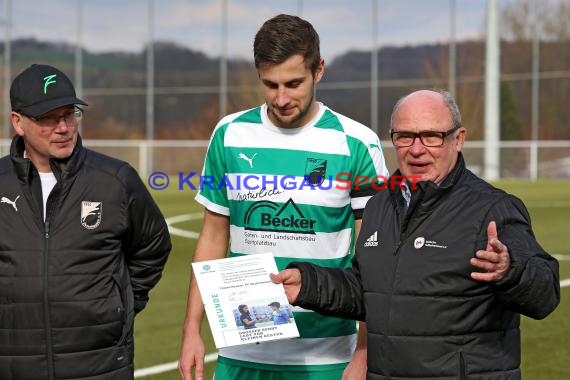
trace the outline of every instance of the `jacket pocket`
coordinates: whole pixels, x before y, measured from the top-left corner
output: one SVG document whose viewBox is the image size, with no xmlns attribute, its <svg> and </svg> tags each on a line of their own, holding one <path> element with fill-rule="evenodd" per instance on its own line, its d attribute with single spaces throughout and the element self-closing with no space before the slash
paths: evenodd
<svg viewBox="0 0 570 380">
<path fill-rule="evenodd" d="M 116 344 L 119 346 L 123 344 L 127 336 L 129 330 L 127 320 L 127 311 L 125 306 L 127 303 L 125 298 L 126 296 L 120 278 L 118 274 L 113 274 L 113 280 L 117 298 L 119 302 L 114 311 L 117 315 L 117 319 L 121 322 L 122 329 L 120 335 L 116 341 Z"/>
</svg>

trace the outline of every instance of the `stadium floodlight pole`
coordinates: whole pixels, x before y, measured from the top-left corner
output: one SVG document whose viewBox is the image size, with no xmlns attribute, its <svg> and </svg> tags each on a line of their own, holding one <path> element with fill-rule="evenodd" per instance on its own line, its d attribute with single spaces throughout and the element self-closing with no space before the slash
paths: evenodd
<svg viewBox="0 0 570 380">
<path fill-rule="evenodd" d="M 77 95 L 80 99 L 83 99 L 83 89 L 82 66 L 82 29 L 83 25 L 82 16 L 82 0 L 76 0 L 76 29 L 77 37 L 76 35 L 75 58 L 74 77 L 75 87 Z M 78 127 L 79 134 L 82 134 L 82 123 L 80 120 Z"/>
<path fill-rule="evenodd" d="M 148 34 L 147 59 L 146 101 L 146 127 L 147 155 L 146 168 L 140 168 L 144 179 L 153 169 L 153 147 L 152 143 L 154 138 L 154 74 L 155 70 L 154 63 L 154 0 L 148 0 Z"/>
<path fill-rule="evenodd" d="M 450 15 L 449 24 L 449 61 L 448 65 L 449 67 L 448 71 L 449 77 L 449 85 L 448 83 L 449 91 L 456 98 L 456 0 L 450 0 L 449 5 L 449 17 Z"/>
<path fill-rule="evenodd" d="M 379 130 L 378 121 L 378 100 L 379 96 L 378 92 L 379 88 L 378 83 L 378 45 L 377 41 L 378 21 L 378 0 L 372 0 L 372 38 L 371 61 L 371 128 L 377 135 Z"/>
<path fill-rule="evenodd" d="M 486 39 L 485 91 L 485 137 L 484 160 L 484 177 L 488 180 L 495 180 L 500 178 L 500 132 L 499 128 L 500 112 L 499 102 L 500 102 L 499 90 L 500 54 L 500 44 L 498 14 L 498 0 L 487 0 Z"/>
<path fill-rule="evenodd" d="M 221 40 L 220 63 L 220 77 L 219 116 L 221 118 L 227 114 L 227 98 L 228 94 L 227 75 L 227 46 L 228 12 L 228 7 L 227 0 L 222 0 L 221 9 Z"/>
<path fill-rule="evenodd" d="M 530 157 L 530 179 L 535 182 L 538 178 L 538 153 L 539 131 L 539 90 L 540 49 L 540 36 L 539 23 L 538 6 L 537 1 L 532 1 L 533 23 L 533 34 L 532 57 L 532 74 L 531 117 L 531 134 Z"/>
<path fill-rule="evenodd" d="M 10 136 L 11 122 L 10 123 L 11 107 L 9 97 L 9 89 L 11 81 L 11 33 L 12 7 L 11 0 L 5 0 L 5 11 L 4 22 L 5 30 L 3 66 L 4 66 L 4 95 L 3 108 L 4 112 L 3 129 L 3 139 L 8 140 Z M 3 148 L 3 144 L 0 144 L 0 154 L 4 156 Z M 9 149 L 8 145 L 7 149 Z"/>
</svg>

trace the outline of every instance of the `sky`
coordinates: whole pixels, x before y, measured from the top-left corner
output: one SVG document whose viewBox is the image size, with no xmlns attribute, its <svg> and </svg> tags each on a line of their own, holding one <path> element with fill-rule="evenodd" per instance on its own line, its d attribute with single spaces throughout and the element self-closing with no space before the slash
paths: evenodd
<svg viewBox="0 0 570 380">
<path fill-rule="evenodd" d="M 95 1 L 75 0 L 0 0 L 0 41 L 5 39 L 8 7 L 11 7 L 10 33 L 12 38 L 32 37 L 39 40 L 67 42 L 74 45 L 78 40 L 90 52 L 125 51 L 139 53 L 149 39 L 149 9 L 154 9 L 153 28 L 154 40 L 169 41 L 203 52 L 212 57 L 220 55 L 224 47 L 221 11 L 224 3 L 227 8 L 227 31 L 226 50 L 229 57 L 250 59 L 252 54 L 252 43 L 255 33 L 265 20 L 279 13 L 298 14 L 312 23 L 321 37 L 321 55 L 327 59 L 352 50 L 369 50 L 373 43 L 373 1 L 377 3 L 377 46 L 416 45 L 426 43 L 448 42 L 450 34 L 450 4 L 455 2 L 456 30 L 457 40 L 479 38 L 484 34 L 486 0 L 304 0 L 261 1 L 257 0 L 100 0 Z"/>
</svg>

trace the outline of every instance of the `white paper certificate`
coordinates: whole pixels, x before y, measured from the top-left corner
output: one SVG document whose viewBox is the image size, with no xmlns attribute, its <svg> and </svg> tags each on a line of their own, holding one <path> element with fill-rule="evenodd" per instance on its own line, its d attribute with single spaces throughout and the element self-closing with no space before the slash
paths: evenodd
<svg viewBox="0 0 570 380">
<path fill-rule="evenodd" d="M 196 278 L 214 340 L 217 348 L 288 338 L 298 337 L 299 333 L 293 317 L 292 306 L 288 303 L 283 286 L 272 282 L 269 277 L 269 273 L 279 273 L 272 253 L 265 253 L 192 263 L 193 271 Z"/>
</svg>

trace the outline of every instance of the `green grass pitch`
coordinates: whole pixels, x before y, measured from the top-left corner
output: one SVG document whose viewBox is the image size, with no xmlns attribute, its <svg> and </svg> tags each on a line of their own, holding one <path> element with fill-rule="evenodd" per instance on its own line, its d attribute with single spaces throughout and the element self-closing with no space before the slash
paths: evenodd
<svg viewBox="0 0 570 380">
<path fill-rule="evenodd" d="M 146 309 L 137 317 L 135 325 L 135 364 L 137 369 L 173 362 L 178 359 L 182 327 L 185 312 L 188 282 L 193 252 L 196 240 L 173 235 L 173 250 L 165 269 L 162 280 L 151 293 L 150 301 Z M 560 260 L 561 279 L 570 279 L 570 181 L 543 180 L 536 183 L 524 181 L 500 181 L 496 185 L 517 196 L 524 201 L 530 211 L 534 230 L 543 247 L 552 254 L 566 255 L 566 260 Z M 526 318 L 522 319 L 522 366 L 524 378 L 536 380 L 570 379 L 570 367 L 565 363 L 570 354 L 570 303 L 567 299 L 570 290 L 566 286 L 562 291 L 562 301 L 557 310 L 543 321 L 536 321 Z M 202 208 L 194 200 L 194 191 L 169 189 L 161 191 L 151 191 L 167 219 L 177 215 L 202 213 Z M 176 227 L 185 230 L 198 232 L 201 225 L 201 216 L 194 220 L 177 223 Z M 144 377 L 149 380 L 162 380 L 179 379 L 177 370 Z M 205 320 L 203 332 L 207 353 L 214 353 L 215 349 Z M 206 378 L 211 378 L 214 364 L 206 365 Z"/>
</svg>

